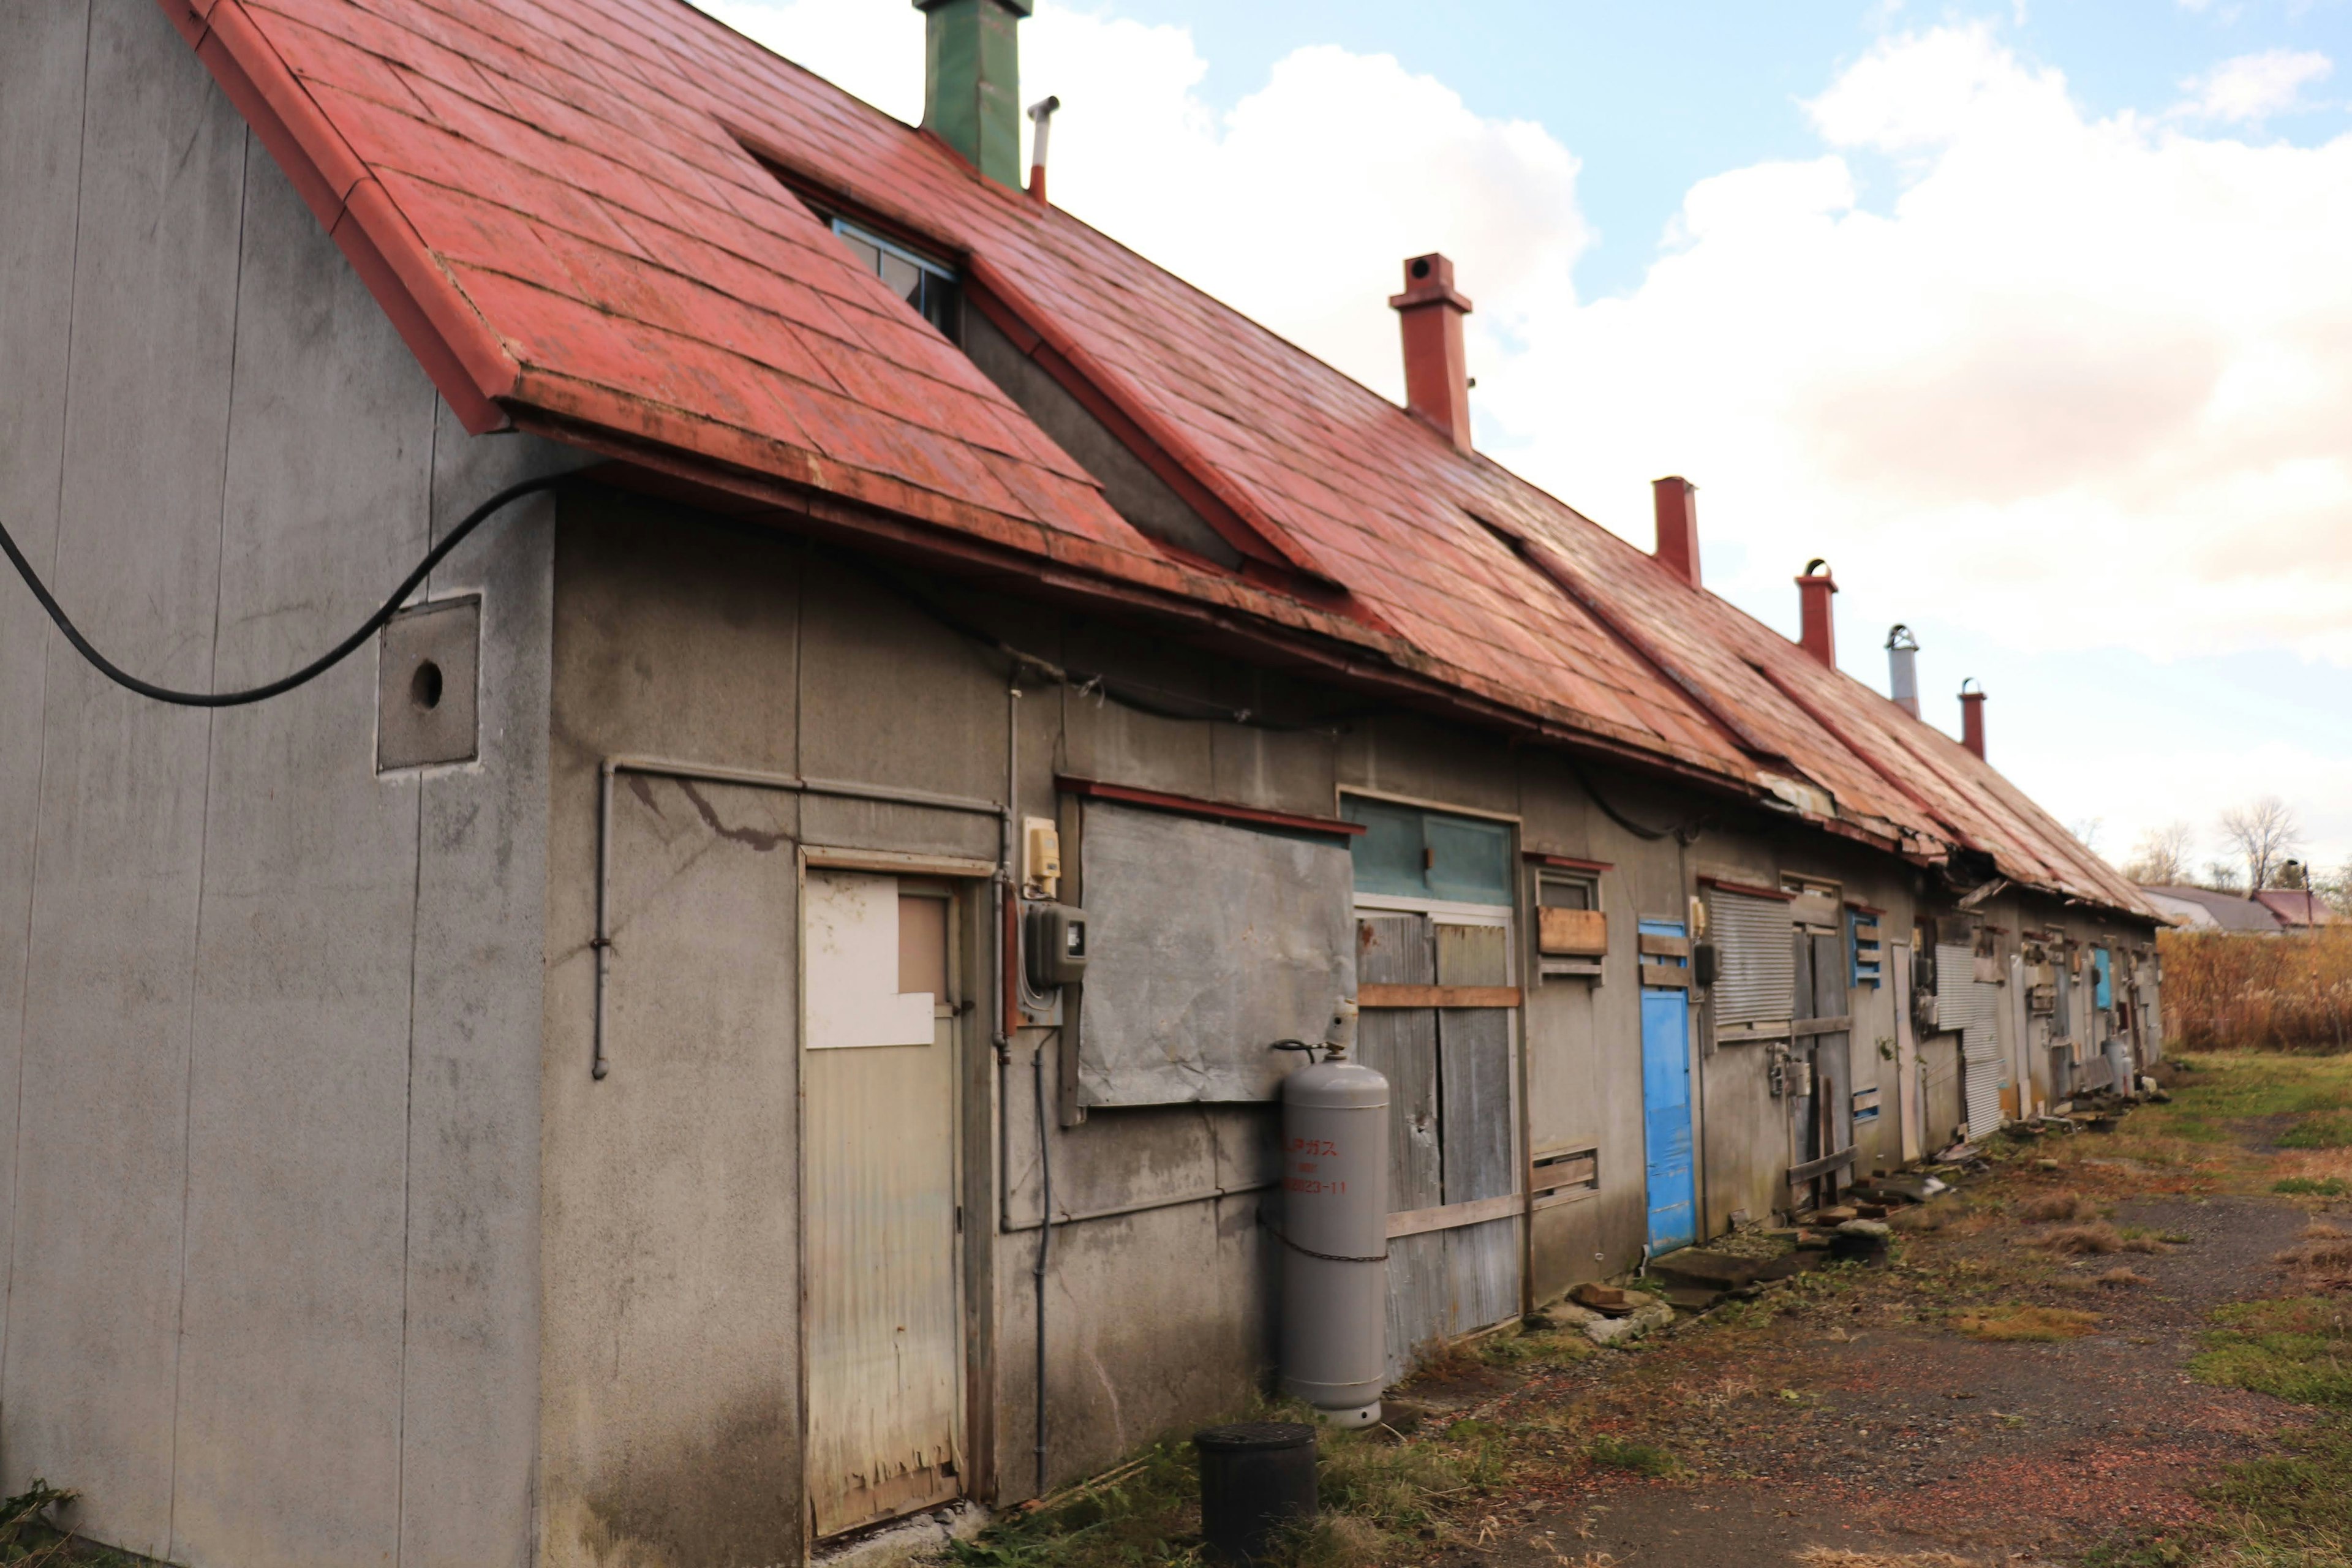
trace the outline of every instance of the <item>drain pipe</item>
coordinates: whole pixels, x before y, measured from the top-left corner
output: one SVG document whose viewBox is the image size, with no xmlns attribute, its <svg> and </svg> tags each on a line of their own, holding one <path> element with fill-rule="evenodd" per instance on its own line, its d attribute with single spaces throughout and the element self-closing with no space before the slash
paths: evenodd
<svg viewBox="0 0 2352 1568">
<path fill-rule="evenodd" d="M 1001 1015 L 998 1027 L 1000 1085 L 1004 1083 L 1003 1067 L 1009 1066 L 1019 998 L 1026 984 L 1020 960 L 1021 926 L 1018 889 L 1011 865 L 1019 804 L 1018 758 L 1019 667 L 1016 663 L 1008 682 L 1007 777 L 998 893 L 1003 903 Z M 1033 1056 L 1033 1091 L 1042 1186 L 1041 1218 L 1033 1272 L 1034 1297 L 1034 1457 L 1036 1494 L 1043 1497 L 1047 1489 L 1048 1458 L 1046 1297 L 1054 1226 L 1050 1131 L 1047 1123 L 1044 1056 L 1045 1041 L 1041 1034 Z M 1003 1139 L 1009 1121 L 1009 1110 L 1000 1090 L 1000 1137 Z M 1009 1184 L 1009 1161 L 1003 1167 Z"/>
</svg>

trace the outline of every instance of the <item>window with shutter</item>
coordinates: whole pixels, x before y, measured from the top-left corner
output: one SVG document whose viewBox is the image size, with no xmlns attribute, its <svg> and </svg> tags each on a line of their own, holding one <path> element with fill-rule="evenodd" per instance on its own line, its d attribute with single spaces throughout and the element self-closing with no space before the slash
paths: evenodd
<svg viewBox="0 0 2352 1568">
<path fill-rule="evenodd" d="M 1707 931 L 1720 952 L 1720 972 L 1710 993 L 1717 1040 L 1786 1036 L 1794 1016 L 1795 986 L 1790 899 L 1715 886 L 1707 890 Z"/>
</svg>

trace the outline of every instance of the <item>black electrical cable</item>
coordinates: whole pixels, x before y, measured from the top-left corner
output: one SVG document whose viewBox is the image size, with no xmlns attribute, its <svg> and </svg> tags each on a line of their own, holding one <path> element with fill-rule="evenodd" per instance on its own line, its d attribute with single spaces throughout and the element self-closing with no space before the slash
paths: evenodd
<svg viewBox="0 0 2352 1568">
<path fill-rule="evenodd" d="M 1660 828 L 1650 827 L 1628 817 L 1601 795 L 1581 765 L 1572 761 L 1569 764 L 1570 773 L 1602 813 L 1622 828 L 1643 840 L 1655 841 L 1672 837 L 1684 845 L 1693 842 L 1704 826 L 1704 820 L 1685 822 Z"/>
<path fill-rule="evenodd" d="M 187 707 L 225 708 L 259 702 L 302 686 L 339 663 L 383 627 L 437 564 L 485 521 L 515 500 L 564 484 L 570 475 L 534 478 L 505 488 L 475 508 L 413 569 L 374 614 L 336 646 L 313 662 L 273 682 L 244 690 L 210 693 L 173 690 L 130 675 L 98 652 L 68 616 L 5 527 L 0 523 L 0 547 L 66 639 L 92 667 L 126 689 L 161 702 Z"/>
</svg>

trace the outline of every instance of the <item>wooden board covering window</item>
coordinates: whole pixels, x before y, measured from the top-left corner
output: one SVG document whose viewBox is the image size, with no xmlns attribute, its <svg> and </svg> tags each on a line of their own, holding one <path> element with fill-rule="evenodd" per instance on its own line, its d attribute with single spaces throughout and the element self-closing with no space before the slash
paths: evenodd
<svg viewBox="0 0 2352 1568">
<path fill-rule="evenodd" d="M 1545 956 L 1601 957 L 1608 952 L 1607 916 L 1602 910 L 1544 907 L 1538 910 L 1538 950 Z"/>
</svg>

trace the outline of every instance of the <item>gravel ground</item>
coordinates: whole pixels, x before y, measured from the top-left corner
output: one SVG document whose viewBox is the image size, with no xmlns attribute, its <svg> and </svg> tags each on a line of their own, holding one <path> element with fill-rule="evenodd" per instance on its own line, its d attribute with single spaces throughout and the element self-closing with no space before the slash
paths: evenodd
<svg viewBox="0 0 2352 1568">
<path fill-rule="evenodd" d="M 2279 1290 L 2273 1256 L 2295 1237 L 2308 1215 L 2288 1204 L 2246 1198 L 2169 1198 L 2123 1205 L 2115 1221 L 2187 1239 L 2162 1251 L 2052 1263 L 2024 1244 L 2051 1227 L 2001 1224 L 1968 1237 L 1930 1241 L 1937 1266 L 1914 1277 L 1893 1271 L 1742 1333 L 1689 1332 L 1632 1357 L 1606 1356 L 1494 1398 L 1498 1421 L 1562 1403 L 1580 1405 L 1593 1430 L 1662 1447 L 1684 1467 L 1669 1480 L 1565 1467 L 1558 1488 L 1499 1499 L 1470 1539 L 1431 1558 L 1437 1564 L 1673 1563 L 1678 1568 L 1739 1568 L 1790 1563 L 1805 1546 L 1897 1554 L 1941 1551 L 1984 1563 L 2062 1558 L 2201 1517 L 2195 1493 L 2299 1416 L 2268 1397 L 2191 1382 L 2183 1368 L 2214 1306 Z M 2000 1299 L 2100 1313 L 2091 1335 L 2053 1343 L 1979 1342 L 1913 1319 L 1921 1293 L 1951 1279 L 1996 1281 Z M 2122 1264 L 2150 1283 L 2113 1289 L 2091 1281 Z"/>
</svg>

